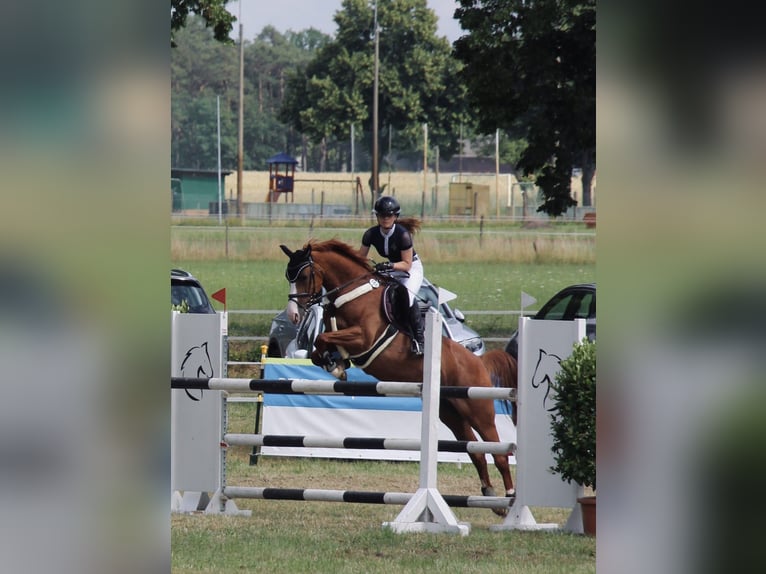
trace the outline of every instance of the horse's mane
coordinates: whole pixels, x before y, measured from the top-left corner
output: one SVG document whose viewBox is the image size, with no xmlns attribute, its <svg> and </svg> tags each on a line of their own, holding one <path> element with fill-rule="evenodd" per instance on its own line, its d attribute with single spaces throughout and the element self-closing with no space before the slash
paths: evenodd
<svg viewBox="0 0 766 574">
<path fill-rule="evenodd" d="M 334 252 L 358 264 L 366 269 L 370 269 L 370 265 L 367 259 L 361 256 L 358 251 L 348 244 L 336 239 L 332 239 L 324 241 L 311 240 L 304 246 L 304 250 L 310 244 L 312 252 Z"/>
</svg>

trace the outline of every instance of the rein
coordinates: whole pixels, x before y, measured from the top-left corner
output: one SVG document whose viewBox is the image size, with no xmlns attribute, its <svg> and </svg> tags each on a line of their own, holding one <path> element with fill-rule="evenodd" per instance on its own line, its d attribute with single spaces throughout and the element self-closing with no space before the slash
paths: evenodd
<svg viewBox="0 0 766 574">
<path fill-rule="evenodd" d="M 367 282 L 348 293 L 337 297 L 335 301 L 330 301 L 330 295 L 340 292 L 347 287 L 364 278 L 373 274 L 373 272 L 368 271 L 322 294 L 321 291 L 314 291 L 315 279 L 315 268 L 313 258 L 309 257 L 307 261 L 297 269 L 293 275 L 293 284 L 304 268 L 308 266 L 310 268 L 309 291 L 304 293 L 288 294 L 288 300 L 295 300 L 298 304 L 298 299 L 304 297 L 309 297 L 306 308 L 316 304 L 326 305 L 328 303 L 333 303 L 338 308 L 350 301 L 380 286 L 380 284 L 376 279 L 372 278 Z"/>
</svg>

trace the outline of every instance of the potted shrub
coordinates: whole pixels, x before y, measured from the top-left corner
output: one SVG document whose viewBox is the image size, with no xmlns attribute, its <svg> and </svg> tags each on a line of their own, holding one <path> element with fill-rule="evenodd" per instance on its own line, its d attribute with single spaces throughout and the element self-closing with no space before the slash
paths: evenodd
<svg viewBox="0 0 766 574">
<path fill-rule="evenodd" d="M 594 495 L 578 499 L 583 513 L 583 526 L 586 533 L 595 534 L 596 444 L 596 342 L 584 339 L 580 342 L 576 343 L 570 356 L 562 361 L 552 386 L 555 391 L 554 403 L 551 409 L 551 427 L 553 443 L 554 466 L 550 469 L 560 474 L 563 479 L 593 489 Z M 592 524 L 590 524 L 590 513 L 592 509 Z"/>
</svg>

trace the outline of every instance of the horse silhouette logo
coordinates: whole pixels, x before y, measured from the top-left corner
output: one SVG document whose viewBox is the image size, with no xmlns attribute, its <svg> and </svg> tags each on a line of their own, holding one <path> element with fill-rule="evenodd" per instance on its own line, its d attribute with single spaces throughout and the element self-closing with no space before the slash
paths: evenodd
<svg viewBox="0 0 766 574">
<path fill-rule="evenodd" d="M 543 349 L 539 349 L 538 360 L 532 378 L 532 387 L 536 389 L 545 384 L 546 386 L 545 394 L 543 398 L 543 408 L 547 410 L 546 402 L 550 392 L 552 380 L 551 377 L 559 369 L 562 358 L 557 355 L 547 352 Z"/>
<path fill-rule="evenodd" d="M 208 350 L 208 342 L 205 342 L 200 345 L 192 347 L 187 351 L 180 368 L 182 378 L 210 378 L 214 376 L 212 364 Z M 203 391 L 199 389 L 199 397 L 195 397 L 190 393 L 189 389 L 185 389 L 187 396 L 192 400 L 197 401 L 201 400 Z"/>
</svg>

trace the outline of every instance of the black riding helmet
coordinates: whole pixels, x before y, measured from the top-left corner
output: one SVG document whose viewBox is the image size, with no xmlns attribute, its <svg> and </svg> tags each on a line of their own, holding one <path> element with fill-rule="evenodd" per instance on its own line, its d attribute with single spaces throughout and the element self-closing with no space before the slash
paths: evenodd
<svg viewBox="0 0 766 574">
<path fill-rule="evenodd" d="M 373 209 L 373 214 L 385 216 L 392 215 L 399 216 L 401 210 L 400 205 L 394 197 L 388 196 L 381 196 L 375 203 Z"/>
</svg>

